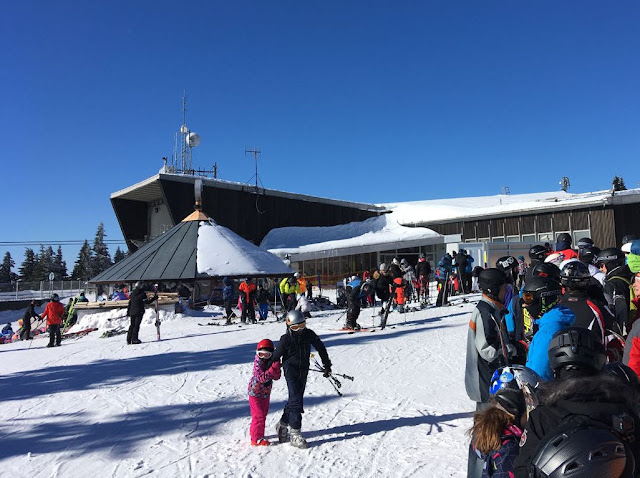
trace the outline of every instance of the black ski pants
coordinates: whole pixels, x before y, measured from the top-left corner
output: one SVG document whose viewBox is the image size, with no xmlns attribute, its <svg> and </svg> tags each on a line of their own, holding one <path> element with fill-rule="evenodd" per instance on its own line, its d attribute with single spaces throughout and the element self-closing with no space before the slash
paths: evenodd
<svg viewBox="0 0 640 478">
<path fill-rule="evenodd" d="M 20 333 L 20 340 L 27 340 L 31 338 L 31 319 L 27 320 L 23 319 L 23 324 L 22 329 Z"/>
<path fill-rule="evenodd" d="M 138 336 L 141 323 L 143 317 L 142 313 L 138 315 L 131 316 L 131 321 L 130 326 L 128 330 L 127 337 L 127 343 L 130 344 L 134 341 L 139 340 Z"/>
<path fill-rule="evenodd" d="M 448 291 L 448 281 L 444 279 L 438 279 L 438 294 L 436 302 L 436 306 L 441 306 L 447 303 Z"/>
<path fill-rule="evenodd" d="M 49 326 L 49 346 L 53 347 L 55 345 L 60 345 L 61 343 L 61 337 L 60 324 L 52 324 L 50 325 Z"/>
<path fill-rule="evenodd" d="M 296 369 L 285 370 L 285 375 L 288 391 L 288 400 L 285 405 L 281 419 L 282 423 L 288 424 L 293 429 L 299 430 L 301 427 L 303 408 L 303 397 L 306 385 L 308 371 L 300 371 Z"/>
<path fill-rule="evenodd" d="M 248 316 L 248 318 L 251 323 L 255 323 L 256 321 L 255 314 L 255 310 L 253 302 L 249 303 L 244 303 L 243 301 L 242 306 L 241 322 L 246 323 Z"/>
<path fill-rule="evenodd" d="M 360 304 L 357 302 L 349 304 L 347 312 L 347 328 L 354 328 L 357 322 L 361 309 Z"/>
<path fill-rule="evenodd" d="M 230 299 L 225 299 L 224 302 L 225 311 L 227 319 L 230 319 L 234 314 L 233 310 L 232 309 L 232 300 Z"/>
</svg>

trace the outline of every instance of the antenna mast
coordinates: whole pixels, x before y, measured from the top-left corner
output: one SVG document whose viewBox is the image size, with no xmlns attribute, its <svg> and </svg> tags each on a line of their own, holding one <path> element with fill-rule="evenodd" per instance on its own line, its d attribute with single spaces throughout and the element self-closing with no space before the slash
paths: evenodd
<svg viewBox="0 0 640 478">
<path fill-rule="evenodd" d="M 255 166 L 255 186 L 257 192 L 258 190 L 258 155 L 260 155 L 260 150 L 254 149 L 245 149 L 245 156 L 248 152 L 249 153 L 253 154 Z M 252 179 L 251 177 L 250 180 Z"/>
</svg>

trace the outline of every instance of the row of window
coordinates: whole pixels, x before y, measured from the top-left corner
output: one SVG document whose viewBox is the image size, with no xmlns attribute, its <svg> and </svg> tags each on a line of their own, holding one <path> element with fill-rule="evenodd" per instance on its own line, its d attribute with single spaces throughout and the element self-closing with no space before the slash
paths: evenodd
<svg viewBox="0 0 640 478">
<path fill-rule="evenodd" d="M 591 237 L 591 232 L 587 229 L 583 230 L 567 231 L 547 232 L 535 234 L 530 234 L 503 236 L 489 238 L 489 237 L 473 239 L 467 239 L 464 241 L 468 243 L 479 242 L 519 242 L 528 243 L 545 242 L 554 243 L 558 234 L 565 233 L 571 234 L 573 238 L 573 244 L 576 245 L 579 240 L 585 237 Z"/>
</svg>

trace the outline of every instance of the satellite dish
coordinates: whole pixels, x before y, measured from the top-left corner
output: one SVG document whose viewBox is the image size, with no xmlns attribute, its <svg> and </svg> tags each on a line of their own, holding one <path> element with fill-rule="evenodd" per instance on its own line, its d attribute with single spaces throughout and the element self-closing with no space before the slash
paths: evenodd
<svg viewBox="0 0 640 478">
<path fill-rule="evenodd" d="M 189 147 L 197 147 L 200 143 L 201 138 L 200 137 L 197 133 L 193 132 L 192 132 L 188 134 L 187 138 L 187 142 Z"/>
<path fill-rule="evenodd" d="M 181 134 L 186 134 L 188 131 L 188 129 L 186 125 L 182 125 L 180 130 Z"/>
</svg>

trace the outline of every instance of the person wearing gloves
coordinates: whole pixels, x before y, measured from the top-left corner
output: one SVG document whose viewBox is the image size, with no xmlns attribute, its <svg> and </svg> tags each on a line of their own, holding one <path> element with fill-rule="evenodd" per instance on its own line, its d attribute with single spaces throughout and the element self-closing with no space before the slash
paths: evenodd
<svg viewBox="0 0 640 478">
<path fill-rule="evenodd" d="M 315 332 L 310 329 L 306 328 L 305 318 L 300 311 L 294 310 L 288 313 L 286 317 L 287 331 L 281 338 L 268 366 L 281 359 L 288 390 L 288 399 L 283 411 L 282 416 L 276 427 L 280 444 L 290 440 L 291 445 L 298 448 L 308 448 L 307 441 L 301 436 L 303 405 L 303 398 L 308 375 L 311 346 L 318 352 L 321 358 L 325 377 L 331 376 L 331 363 L 325 345 Z"/>
<path fill-rule="evenodd" d="M 36 318 L 37 320 L 41 320 L 41 318 L 35 311 L 35 307 L 36 303 L 33 299 L 22 317 L 22 327 L 20 331 L 20 340 L 28 340 L 32 339 L 31 334 L 31 319 Z"/>
<path fill-rule="evenodd" d="M 41 315 L 42 319 L 46 318 L 49 331 L 49 336 L 50 338 L 49 343 L 46 347 L 60 346 L 62 338 L 61 335 L 60 327 L 62 323 L 64 315 L 64 307 L 60 302 L 58 294 L 54 293 L 51 298 L 51 300 L 46 306 L 44 311 Z"/>
<path fill-rule="evenodd" d="M 255 356 L 252 376 L 248 388 L 249 401 L 251 414 L 250 434 L 252 446 L 266 446 L 270 445 L 269 441 L 264 437 L 265 423 L 270 404 L 270 398 L 273 380 L 278 380 L 281 376 L 281 361 L 269 362 L 273 354 L 274 349 L 274 345 L 272 341 L 268 339 L 263 339 L 258 343 Z"/>
<path fill-rule="evenodd" d="M 138 336 L 141 323 L 144 313 L 145 305 L 149 304 L 155 301 L 158 297 L 156 292 L 153 297 L 147 298 L 146 293 L 143 289 L 143 283 L 139 281 L 134 285 L 134 289 L 130 295 L 129 304 L 127 308 L 127 314 L 131 319 L 131 323 L 127 335 L 127 344 L 138 344 L 143 343 L 139 340 Z"/>
</svg>

